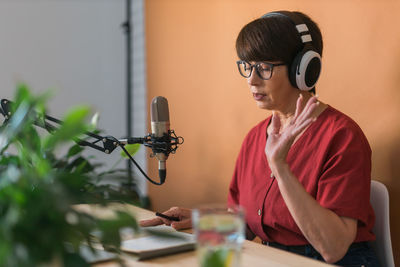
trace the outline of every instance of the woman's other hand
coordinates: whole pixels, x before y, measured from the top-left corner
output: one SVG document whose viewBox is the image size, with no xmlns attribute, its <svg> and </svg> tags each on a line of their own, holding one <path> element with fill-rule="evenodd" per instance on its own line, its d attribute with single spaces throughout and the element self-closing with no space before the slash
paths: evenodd
<svg viewBox="0 0 400 267">
<path fill-rule="evenodd" d="M 163 218 L 159 217 L 155 217 L 150 219 L 144 220 L 139 221 L 140 226 L 144 227 L 160 225 L 164 224 L 172 227 L 177 230 L 181 230 L 191 228 L 192 226 L 192 222 L 191 218 L 192 210 L 190 209 L 178 207 L 173 207 L 168 210 L 162 213 L 164 214 L 171 217 L 178 217 L 180 221 L 173 221 Z"/>
</svg>

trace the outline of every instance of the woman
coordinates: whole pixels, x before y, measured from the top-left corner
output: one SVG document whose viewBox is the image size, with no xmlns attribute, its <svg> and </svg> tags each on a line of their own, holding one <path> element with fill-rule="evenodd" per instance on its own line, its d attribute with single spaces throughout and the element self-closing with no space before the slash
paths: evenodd
<svg viewBox="0 0 400 267">
<path fill-rule="evenodd" d="M 273 115 L 255 126 L 246 136 L 237 160 L 235 170 L 229 190 L 228 203 L 243 205 L 246 210 L 247 238 L 252 239 L 257 235 L 264 244 L 343 266 L 378 266 L 375 254 L 367 243 L 375 238 L 371 230 L 374 222 L 374 213 L 369 202 L 371 162 L 371 151 L 367 140 L 362 131 L 355 122 L 345 115 L 326 104 L 319 101 L 313 93 L 320 71 L 320 57 L 322 53 L 322 37 L 318 26 L 307 16 L 299 12 L 278 11 L 266 14 L 244 26 L 237 38 L 236 45 L 237 53 L 240 59 L 237 63 L 240 74 L 246 78 L 252 95 L 258 107 L 272 111 Z M 180 217 L 179 223 L 160 218 L 142 221 L 143 226 L 165 223 L 179 229 L 191 226 L 189 209 L 174 207 L 164 213 Z"/>
</svg>

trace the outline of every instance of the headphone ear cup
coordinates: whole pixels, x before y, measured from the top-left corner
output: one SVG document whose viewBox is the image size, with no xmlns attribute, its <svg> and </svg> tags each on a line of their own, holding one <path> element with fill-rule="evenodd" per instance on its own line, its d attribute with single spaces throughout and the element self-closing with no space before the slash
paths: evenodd
<svg viewBox="0 0 400 267">
<path fill-rule="evenodd" d="M 308 91 L 315 87 L 315 85 L 318 80 L 320 74 L 321 68 L 321 56 L 317 52 L 313 50 L 309 50 L 305 49 L 298 54 L 293 61 L 291 66 L 291 70 L 289 78 L 292 84 L 297 88 L 304 91 Z"/>
<path fill-rule="evenodd" d="M 293 87 L 300 89 L 297 83 L 297 71 L 298 67 L 300 64 L 304 52 L 302 51 L 296 55 L 292 62 L 290 66 L 289 75 L 289 80 Z"/>
</svg>

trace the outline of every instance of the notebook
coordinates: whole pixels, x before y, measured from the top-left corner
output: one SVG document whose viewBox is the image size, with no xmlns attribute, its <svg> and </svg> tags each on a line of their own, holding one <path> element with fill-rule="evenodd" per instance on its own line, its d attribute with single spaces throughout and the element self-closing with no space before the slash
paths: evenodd
<svg viewBox="0 0 400 267">
<path fill-rule="evenodd" d="M 109 261 L 117 259 L 117 255 L 115 253 L 109 252 L 101 249 L 97 249 L 95 248 L 93 252 L 87 245 L 81 245 L 80 248 L 80 254 L 86 261 L 87 262 L 92 264 L 102 262 Z"/>
<path fill-rule="evenodd" d="M 121 244 L 121 250 L 125 252 L 133 253 L 141 260 L 187 251 L 194 250 L 196 242 L 195 241 L 194 235 L 187 233 L 177 231 L 171 227 L 163 225 L 159 226 L 143 228 L 145 229 L 149 229 L 152 231 L 157 231 L 163 235 L 159 235 L 151 233 L 146 233 L 139 237 L 123 241 Z M 172 235 L 170 236 L 165 236 L 167 234 Z"/>
</svg>

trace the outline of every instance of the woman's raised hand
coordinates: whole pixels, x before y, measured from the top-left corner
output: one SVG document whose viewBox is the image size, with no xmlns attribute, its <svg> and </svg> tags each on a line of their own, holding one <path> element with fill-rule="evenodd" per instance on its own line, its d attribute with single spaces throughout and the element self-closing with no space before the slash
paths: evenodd
<svg viewBox="0 0 400 267">
<path fill-rule="evenodd" d="M 178 207 L 173 207 L 168 210 L 162 213 L 163 214 L 171 217 L 175 217 L 179 218 L 179 221 L 175 221 L 169 220 L 165 218 L 159 217 L 158 216 L 150 219 L 144 220 L 139 221 L 140 226 L 144 227 L 153 226 L 164 224 L 172 227 L 177 230 L 187 229 L 192 227 L 192 223 L 191 216 L 192 212 L 191 209 L 184 208 Z"/>
<path fill-rule="evenodd" d="M 265 152 L 270 165 L 271 169 L 273 169 L 271 165 L 272 164 L 286 163 L 286 159 L 289 150 L 298 135 L 302 133 L 310 124 L 316 120 L 316 118 L 312 116 L 319 103 L 316 96 L 312 96 L 307 102 L 304 107 L 303 101 L 305 100 L 301 94 L 297 100 L 295 115 L 287 126 L 283 129 L 281 129 L 281 122 L 279 117 L 274 111 L 271 121 L 271 130 L 268 136 L 265 148 Z"/>
</svg>

